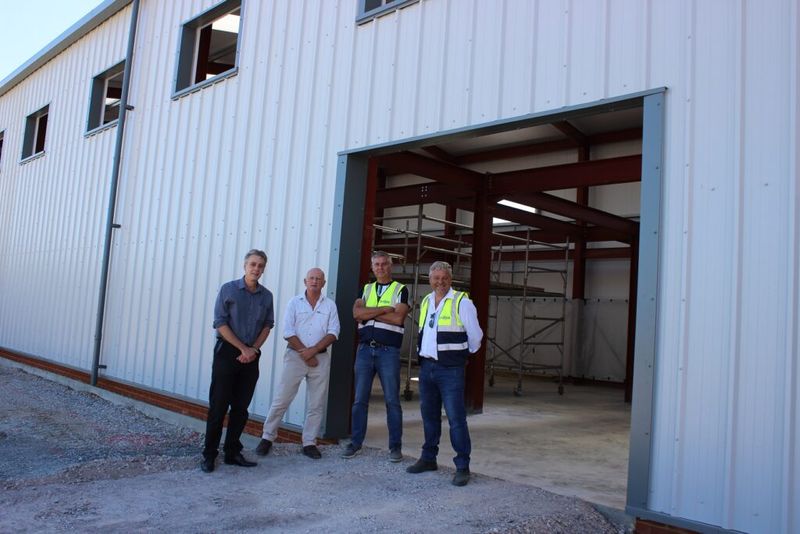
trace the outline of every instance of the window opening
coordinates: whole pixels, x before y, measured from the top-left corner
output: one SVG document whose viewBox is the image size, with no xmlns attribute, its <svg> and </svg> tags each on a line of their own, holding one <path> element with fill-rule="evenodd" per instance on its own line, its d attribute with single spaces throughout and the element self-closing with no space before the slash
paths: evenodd
<svg viewBox="0 0 800 534">
<path fill-rule="evenodd" d="M 121 99 L 125 62 L 123 61 L 103 72 L 92 80 L 89 116 L 87 127 L 87 132 L 118 120 Z"/>
<path fill-rule="evenodd" d="M 234 71 L 237 65 L 238 46 L 241 18 L 241 0 L 232 1 L 228 0 L 197 18 L 184 25 L 180 50 L 176 91 L 179 91 L 214 78 L 222 74 Z"/>
<path fill-rule="evenodd" d="M 44 152 L 49 112 L 49 105 L 30 115 L 26 118 L 25 133 L 23 145 L 22 159 Z"/>
</svg>

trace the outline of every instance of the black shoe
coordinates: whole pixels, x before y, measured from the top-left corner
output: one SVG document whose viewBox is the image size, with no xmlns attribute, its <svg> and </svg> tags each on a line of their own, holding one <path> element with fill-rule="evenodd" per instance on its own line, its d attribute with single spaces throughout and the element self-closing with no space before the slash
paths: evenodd
<svg viewBox="0 0 800 534">
<path fill-rule="evenodd" d="M 247 460 L 241 453 L 237 453 L 234 455 L 226 456 L 223 463 L 230 465 L 236 465 L 244 467 L 254 467 L 258 463 Z"/>
<path fill-rule="evenodd" d="M 260 456 L 265 456 L 270 452 L 273 442 L 269 440 L 265 439 L 261 439 L 258 445 L 255 450 L 256 454 Z"/>
<path fill-rule="evenodd" d="M 420 459 L 415 463 L 407 468 L 406 471 L 407 473 L 416 474 L 421 473 L 427 471 L 434 471 L 438 469 L 438 464 L 434 461 L 427 461 Z"/>
<path fill-rule="evenodd" d="M 215 467 L 215 458 L 204 458 L 200 466 L 201 470 L 205 473 L 210 473 L 214 471 Z"/>
<path fill-rule="evenodd" d="M 470 479 L 470 473 L 469 469 L 458 469 L 456 472 L 452 481 L 452 484 L 456 486 L 466 486 Z"/>
<path fill-rule="evenodd" d="M 307 446 L 304 446 L 302 451 L 304 455 L 310 458 L 315 459 L 320 459 L 322 455 L 318 449 L 315 445 L 311 445 Z"/>
</svg>

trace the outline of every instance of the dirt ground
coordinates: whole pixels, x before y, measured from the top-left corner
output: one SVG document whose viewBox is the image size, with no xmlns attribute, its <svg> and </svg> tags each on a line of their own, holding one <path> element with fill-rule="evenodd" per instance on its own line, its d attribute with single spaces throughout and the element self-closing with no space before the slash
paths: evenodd
<svg viewBox="0 0 800 534">
<path fill-rule="evenodd" d="M 90 393 L 73 389 L 0 363 L 0 532 L 149 532 L 160 531 L 185 532 L 253 531 L 286 532 L 480 532 L 613 533 L 625 530 L 613 524 L 588 503 L 535 488 L 475 474 L 467 487 L 459 488 L 450 485 L 453 470 L 440 464 L 439 471 L 410 476 L 404 469 L 415 460 L 409 456 L 399 465 L 388 462 L 385 451 L 370 449 L 350 461 L 338 458 L 340 446 L 322 446 L 323 459 L 315 461 L 301 455 L 299 445 L 279 444 L 253 469 L 218 464 L 216 472 L 206 475 L 199 470 L 201 434 L 148 416 L 129 405 L 112 403 Z"/>
</svg>

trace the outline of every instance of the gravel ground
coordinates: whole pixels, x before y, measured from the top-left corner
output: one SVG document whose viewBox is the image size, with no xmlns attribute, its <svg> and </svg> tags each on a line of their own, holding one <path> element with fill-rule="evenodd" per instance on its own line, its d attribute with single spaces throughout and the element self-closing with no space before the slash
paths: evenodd
<svg viewBox="0 0 800 534">
<path fill-rule="evenodd" d="M 412 457 L 399 464 L 388 463 L 386 450 L 368 449 L 351 461 L 338 458 L 339 446 L 322 446 L 323 460 L 315 461 L 301 455 L 299 445 L 279 444 L 252 469 L 220 464 L 212 475 L 199 472 L 201 434 L 147 416 L 130 407 L 116 405 L 87 392 L 80 392 L 11 367 L 0 366 L 0 519 L 0 532 L 53 531 L 215 532 L 219 531 L 330 532 L 387 532 L 608 533 L 624 532 L 584 501 L 476 474 L 468 486 L 459 489 L 449 484 L 454 471 L 441 465 L 439 471 L 413 475 L 404 473 Z"/>
</svg>

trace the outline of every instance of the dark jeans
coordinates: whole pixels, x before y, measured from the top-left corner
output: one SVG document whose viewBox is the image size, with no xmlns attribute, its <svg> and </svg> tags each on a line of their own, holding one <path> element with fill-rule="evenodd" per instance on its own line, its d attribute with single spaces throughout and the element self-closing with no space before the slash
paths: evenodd
<svg viewBox="0 0 800 534">
<path fill-rule="evenodd" d="M 352 433 L 351 442 L 357 447 L 361 446 L 366 434 L 370 394 L 375 374 L 379 376 L 386 406 L 390 449 L 400 448 L 402 441 L 402 409 L 399 398 L 400 380 L 400 369 L 399 348 L 386 346 L 371 347 L 364 344 L 360 344 L 357 352 L 355 366 L 355 396 L 352 412 Z"/>
<path fill-rule="evenodd" d="M 443 366 L 433 360 L 426 358 L 420 358 L 419 394 L 425 441 L 422 450 L 421 460 L 435 461 L 438 455 L 442 421 L 441 410 L 443 404 L 449 421 L 451 445 L 456 453 L 454 462 L 457 469 L 469 469 L 471 443 L 467 423 L 464 397 L 465 377 L 465 366 L 449 367 Z"/>
<path fill-rule="evenodd" d="M 226 456 L 236 455 L 243 449 L 240 438 L 249 415 L 247 409 L 251 401 L 259 375 L 258 358 L 247 364 L 242 364 L 236 360 L 240 353 L 237 348 L 223 340 L 218 340 L 215 347 L 209 398 L 209 406 L 203 456 L 207 458 L 216 458 L 222 432 L 224 418 L 230 406 L 230 411 L 225 440 L 223 449 Z"/>
</svg>

